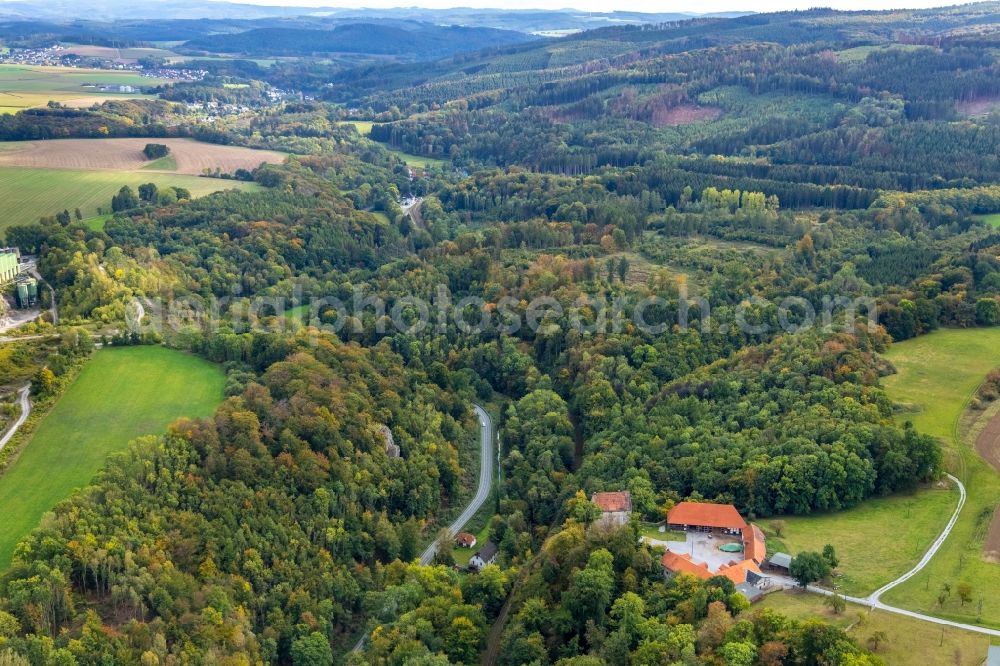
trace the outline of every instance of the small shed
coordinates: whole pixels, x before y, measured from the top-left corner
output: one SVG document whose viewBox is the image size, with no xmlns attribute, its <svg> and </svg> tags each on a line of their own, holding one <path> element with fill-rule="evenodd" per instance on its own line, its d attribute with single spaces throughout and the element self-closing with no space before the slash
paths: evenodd
<svg viewBox="0 0 1000 666">
<path fill-rule="evenodd" d="M 769 568 L 781 570 L 787 572 L 790 570 L 791 563 L 793 558 L 789 554 L 778 552 L 770 556 L 767 561 Z"/>
<path fill-rule="evenodd" d="M 750 603 L 754 603 L 763 597 L 765 593 L 763 589 L 749 582 L 745 582 L 736 585 L 736 591 L 743 595 Z"/>
<path fill-rule="evenodd" d="M 460 532 L 456 538 L 456 544 L 461 547 L 466 548 L 471 548 L 475 546 L 477 542 L 477 538 L 469 532 Z"/>
<path fill-rule="evenodd" d="M 1000 666 L 1000 646 L 990 646 L 987 655 L 986 666 Z"/>
</svg>

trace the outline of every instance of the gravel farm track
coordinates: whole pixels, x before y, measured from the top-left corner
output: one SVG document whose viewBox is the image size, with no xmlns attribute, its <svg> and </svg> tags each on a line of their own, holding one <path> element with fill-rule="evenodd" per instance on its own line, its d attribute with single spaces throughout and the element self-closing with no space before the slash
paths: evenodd
<svg viewBox="0 0 1000 666">
<path fill-rule="evenodd" d="M 226 173 L 232 173 L 241 168 L 250 170 L 259 166 L 262 162 L 279 163 L 284 162 L 285 156 L 278 152 L 206 143 L 184 138 L 149 139 L 145 138 L 108 138 L 104 139 L 63 139 L 39 141 L 7 142 L 0 145 L 0 167 L 44 168 L 95 171 L 115 171 L 145 169 L 187 175 L 201 175 L 206 169 L 213 171 L 217 168 Z M 167 168 L 157 169 L 157 162 L 150 162 L 141 151 L 147 143 L 160 143 L 168 146 L 173 163 Z"/>
</svg>

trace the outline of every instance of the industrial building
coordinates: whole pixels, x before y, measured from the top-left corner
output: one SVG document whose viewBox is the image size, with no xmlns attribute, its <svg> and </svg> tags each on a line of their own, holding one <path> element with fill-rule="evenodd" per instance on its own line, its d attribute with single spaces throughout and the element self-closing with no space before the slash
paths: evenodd
<svg viewBox="0 0 1000 666">
<path fill-rule="evenodd" d="M 38 303 L 38 280 L 26 272 L 22 272 L 22 266 L 20 262 L 20 251 L 16 248 L 0 248 L 0 286 L 5 287 L 14 283 L 14 294 L 17 307 L 22 308 L 32 307 Z"/>
<path fill-rule="evenodd" d="M 19 271 L 19 254 L 17 250 L 12 248 L 0 248 L 0 285 L 12 282 L 16 279 Z"/>
<path fill-rule="evenodd" d="M 25 274 L 17 275 L 16 282 L 16 297 L 17 303 L 19 308 L 27 308 L 36 305 L 38 301 L 38 287 L 37 280 L 29 275 Z"/>
</svg>

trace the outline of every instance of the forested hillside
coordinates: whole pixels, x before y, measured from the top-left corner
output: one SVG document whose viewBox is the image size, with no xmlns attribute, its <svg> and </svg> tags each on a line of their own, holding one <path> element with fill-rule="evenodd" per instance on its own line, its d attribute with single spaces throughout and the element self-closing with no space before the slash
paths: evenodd
<svg viewBox="0 0 1000 666">
<path fill-rule="evenodd" d="M 274 27 L 259 28 L 227 35 L 213 35 L 188 41 L 183 47 L 194 50 L 251 55 L 307 55 L 337 53 L 357 53 L 432 58 L 442 57 L 469 50 L 470 46 L 488 48 L 509 45 L 531 40 L 530 36 L 519 32 L 481 28 L 413 23 L 405 27 L 390 24 L 368 23 L 351 23 L 336 26 L 328 30 Z"/>
</svg>

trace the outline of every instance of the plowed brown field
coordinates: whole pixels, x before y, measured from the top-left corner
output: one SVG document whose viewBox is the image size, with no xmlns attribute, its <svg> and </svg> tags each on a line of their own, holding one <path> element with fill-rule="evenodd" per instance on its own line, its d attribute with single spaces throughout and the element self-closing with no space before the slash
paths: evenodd
<svg viewBox="0 0 1000 666">
<path fill-rule="evenodd" d="M 264 162 L 281 164 L 286 156 L 277 152 L 205 143 L 189 139 L 108 138 L 104 139 L 65 139 L 38 141 L 0 143 L 0 166 L 16 166 L 32 168 L 75 169 L 90 171 L 101 170 L 137 170 L 150 165 L 150 169 L 189 175 L 200 175 L 207 170 L 213 171 L 217 168 L 226 173 L 231 173 L 240 168 L 254 169 Z M 146 143 L 161 143 L 170 147 L 170 155 L 176 164 L 176 168 L 160 169 L 146 159 L 142 151 Z"/>
<path fill-rule="evenodd" d="M 1000 473 L 1000 414 L 996 414 L 978 436 L 975 444 L 976 452 Z M 984 543 L 983 551 L 986 558 L 995 562 L 1000 562 L 1000 508 L 994 514 L 991 524 Z"/>
</svg>

